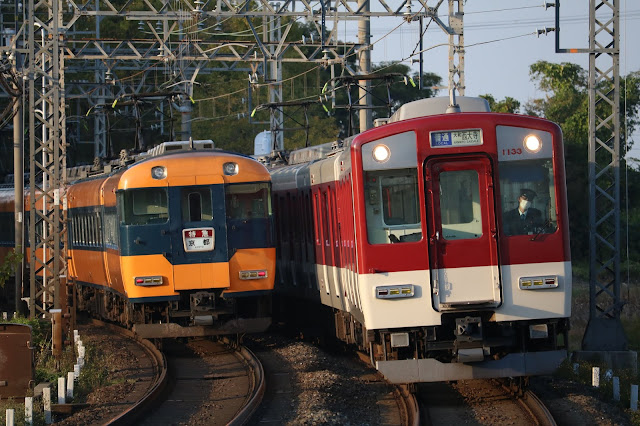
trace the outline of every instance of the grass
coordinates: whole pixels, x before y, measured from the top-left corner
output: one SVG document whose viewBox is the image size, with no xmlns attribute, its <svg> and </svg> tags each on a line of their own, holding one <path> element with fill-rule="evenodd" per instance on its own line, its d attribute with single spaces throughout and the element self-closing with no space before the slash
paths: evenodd
<svg viewBox="0 0 640 426">
<path fill-rule="evenodd" d="M 620 318 L 627 340 L 629 350 L 636 351 L 640 350 L 640 263 L 634 262 L 630 263 L 626 262 L 621 266 L 622 273 L 621 298 L 625 303 Z M 590 294 L 588 265 L 582 264 L 576 264 L 573 268 L 573 284 L 571 328 L 569 335 L 569 351 L 575 351 L 580 350 L 582 341 L 589 319 Z M 561 377 L 589 386 L 592 384 L 592 367 L 599 367 L 601 372 L 600 386 L 598 390 L 602 399 L 613 402 L 613 381 L 604 376 L 608 368 L 603 362 L 580 362 L 578 372 L 573 372 L 573 366 L 567 360 L 556 373 Z M 632 369 L 615 371 L 613 375 L 619 377 L 621 398 L 618 404 L 628 415 L 634 425 L 640 425 L 640 412 L 631 412 L 630 407 L 630 390 L 632 384 L 640 384 L 640 380 L 637 374 Z M 636 371 L 640 371 L 640 365 L 636 365 Z"/>
<path fill-rule="evenodd" d="M 10 322 L 30 325 L 32 329 L 32 344 L 34 348 L 35 368 L 35 383 L 50 382 L 52 403 L 57 401 L 57 382 L 59 377 L 67 377 L 67 372 L 73 371 L 77 358 L 74 345 L 65 347 L 59 360 L 55 359 L 51 352 L 51 325 L 50 321 L 32 320 L 21 318 L 16 318 Z M 111 384 L 108 378 L 109 368 L 108 355 L 99 350 L 95 345 L 85 344 L 85 365 L 81 370 L 80 375 L 74 386 L 74 397 L 73 402 L 85 402 L 89 394 L 95 389 Z M 24 425 L 24 398 L 11 398 L 0 401 L 0 424 L 4 424 L 6 420 L 6 409 L 14 409 L 14 420 L 16 425 Z M 42 403 L 40 398 L 34 400 L 33 419 L 33 424 L 37 426 L 45 424 Z M 27 396 L 34 396 L 31 390 Z"/>
</svg>

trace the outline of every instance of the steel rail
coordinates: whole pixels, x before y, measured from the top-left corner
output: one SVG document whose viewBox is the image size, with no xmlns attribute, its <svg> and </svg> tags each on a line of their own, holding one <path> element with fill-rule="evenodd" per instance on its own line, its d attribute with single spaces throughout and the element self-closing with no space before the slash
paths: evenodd
<svg viewBox="0 0 640 426">
<path fill-rule="evenodd" d="M 150 356 L 157 374 L 155 382 L 147 391 L 141 399 L 124 411 L 113 417 L 104 424 L 109 425 L 116 425 L 133 424 L 137 418 L 146 412 L 150 406 L 152 406 L 163 393 L 168 383 L 167 364 L 164 354 L 152 343 L 146 339 L 141 339 L 135 335 L 132 331 L 107 323 L 92 318 L 90 321 L 92 325 L 106 328 L 114 332 L 132 339 L 140 343 L 142 347 Z"/>
</svg>

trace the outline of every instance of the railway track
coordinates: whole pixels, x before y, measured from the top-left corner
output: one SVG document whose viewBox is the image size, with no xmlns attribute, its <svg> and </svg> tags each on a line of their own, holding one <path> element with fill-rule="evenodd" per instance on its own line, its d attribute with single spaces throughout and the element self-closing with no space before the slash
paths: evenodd
<svg viewBox="0 0 640 426">
<path fill-rule="evenodd" d="M 417 395 L 422 421 L 427 425 L 463 424 L 520 425 L 557 425 L 549 411 L 540 400 L 529 390 L 520 395 L 502 382 L 495 380 L 470 380 L 453 383 L 429 383 L 419 385 Z"/>
<path fill-rule="evenodd" d="M 125 330 L 95 321 L 91 329 L 85 330 L 86 336 L 102 333 L 101 341 L 93 341 L 94 345 L 103 344 L 107 352 L 123 354 L 125 360 L 116 370 L 124 370 L 137 389 L 123 388 L 117 392 L 109 391 L 111 398 L 94 404 L 66 420 L 64 424 L 194 424 L 281 424 L 292 411 L 298 412 L 296 419 L 313 418 L 319 410 L 330 419 L 354 420 L 364 418 L 352 413 L 352 409 L 373 411 L 372 421 L 385 424 L 420 425 L 420 420 L 415 397 L 406 387 L 389 385 L 376 371 L 367 371 L 357 361 L 350 366 L 337 359 L 324 365 L 331 356 L 320 351 L 300 352 L 292 359 L 286 359 L 270 345 L 252 348 L 260 358 L 260 362 L 252 352 L 229 341 L 214 342 L 208 339 L 164 340 L 160 352 L 150 342 L 138 341 Z M 332 393 L 318 397 L 327 401 L 318 405 L 307 405 L 302 394 L 310 395 L 309 382 L 303 376 L 317 372 L 326 379 L 336 375 L 339 384 L 329 385 Z M 310 370 L 300 371 L 300 360 L 309 364 Z M 337 377 L 341 375 L 349 378 L 349 386 Z M 298 350 L 303 350 L 306 346 L 297 344 Z M 345 386 L 350 390 L 344 394 Z"/>
<path fill-rule="evenodd" d="M 89 320 L 89 326 L 82 331 L 96 345 L 103 345 L 106 351 L 120 354 L 127 359 L 124 366 L 113 368 L 119 377 L 125 374 L 130 385 L 119 392 L 97 390 L 103 396 L 84 409 L 65 419 L 62 424 L 107 424 L 111 425 L 146 424 L 201 424 L 212 425 L 225 424 L 238 425 L 245 424 L 262 401 L 265 385 L 262 365 L 248 349 L 227 340 L 213 341 L 204 338 L 181 341 L 167 339 L 162 342 L 160 350 L 147 339 L 139 339 L 128 330 L 96 320 Z"/>
<path fill-rule="evenodd" d="M 264 377 L 261 365 L 249 350 L 243 347 L 237 347 L 226 342 L 210 340 L 202 338 L 185 341 L 171 340 L 163 340 L 162 349 L 167 359 L 169 375 L 169 385 L 162 401 L 156 401 L 155 407 L 135 423 L 142 425 L 173 424 L 208 425 L 240 425 L 246 423 L 260 403 L 264 392 Z"/>
</svg>

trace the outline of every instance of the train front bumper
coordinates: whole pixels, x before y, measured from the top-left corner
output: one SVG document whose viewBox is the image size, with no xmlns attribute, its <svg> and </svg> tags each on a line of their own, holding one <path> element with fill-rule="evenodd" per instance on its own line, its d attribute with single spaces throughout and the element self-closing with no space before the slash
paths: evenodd
<svg viewBox="0 0 640 426">
<path fill-rule="evenodd" d="M 392 383 L 414 383 L 477 379 L 504 377 L 514 377 L 551 374 L 556 370 L 567 356 L 567 350 L 518 353 L 510 354 L 498 360 L 489 360 L 471 363 L 443 363 L 434 359 L 417 359 L 382 361 L 376 361 L 376 368 Z"/>
</svg>

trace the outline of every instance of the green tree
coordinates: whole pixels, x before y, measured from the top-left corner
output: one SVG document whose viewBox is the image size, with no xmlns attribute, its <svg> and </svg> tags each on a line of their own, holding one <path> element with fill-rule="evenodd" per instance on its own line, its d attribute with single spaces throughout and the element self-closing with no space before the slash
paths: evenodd
<svg viewBox="0 0 640 426">
<path fill-rule="evenodd" d="M 488 93 L 484 95 L 480 95 L 480 97 L 485 99 L 489 102 L 490 110 L 494 112 L 509 113 L 515 114 L 519 112 L 520 106 L 520 102 L 514 98 L 508 97 L 501 101 L 496 101 L 494 97 Z"/>
<path fill-rule="evenodd" d="M 588 120 L 589 114 L 588 77 L 586 71 L 576 64 L 566 63 L 557 64 L 544 61 L 539 61 L 530 66 L 530 74 L 539 89 L 545 92 L 545 97 L 531 100 L 524 106 L 527 114 L 544 117 L 559 124 L 562 128 L 565 147 L 566 179 L 569 204 L 572 255 L 575 260 L 586 261 L 588 257 L 589 235 L 589 199 L 585 195 L 585 191 L 588 186 Z M 630 147 L 629 137 L 638 126 L 638 109 L 640 105 L 640 73 L 634 72 L 622 79 L 624 83 L 620 101 L 621 123 L 625 123 L 625 115 L 627 126 L 621 131 L 621 153 Z M 630 229 L 637 229 L 640 209 L 640 199 L 629 198 Z M 628 175 L 628 188 L 636 188 L 640 187 L 640 174 L 635 170 L 627 168 L 627 173 L 621 173 L 624 187 L 627 183 L 624 179 Z M 599 89 L 606 92 L 611 88 L 609 82 L 601 82 Z M 640 248 L 634 241 L 629 241 L 636 256 Z M 625 205 L 625 190 L 621 195 Z M 599 116 L 605 116 L 604 108 Z M 603 149 L 597 155 L 604 155 Z"/>
</svg>

